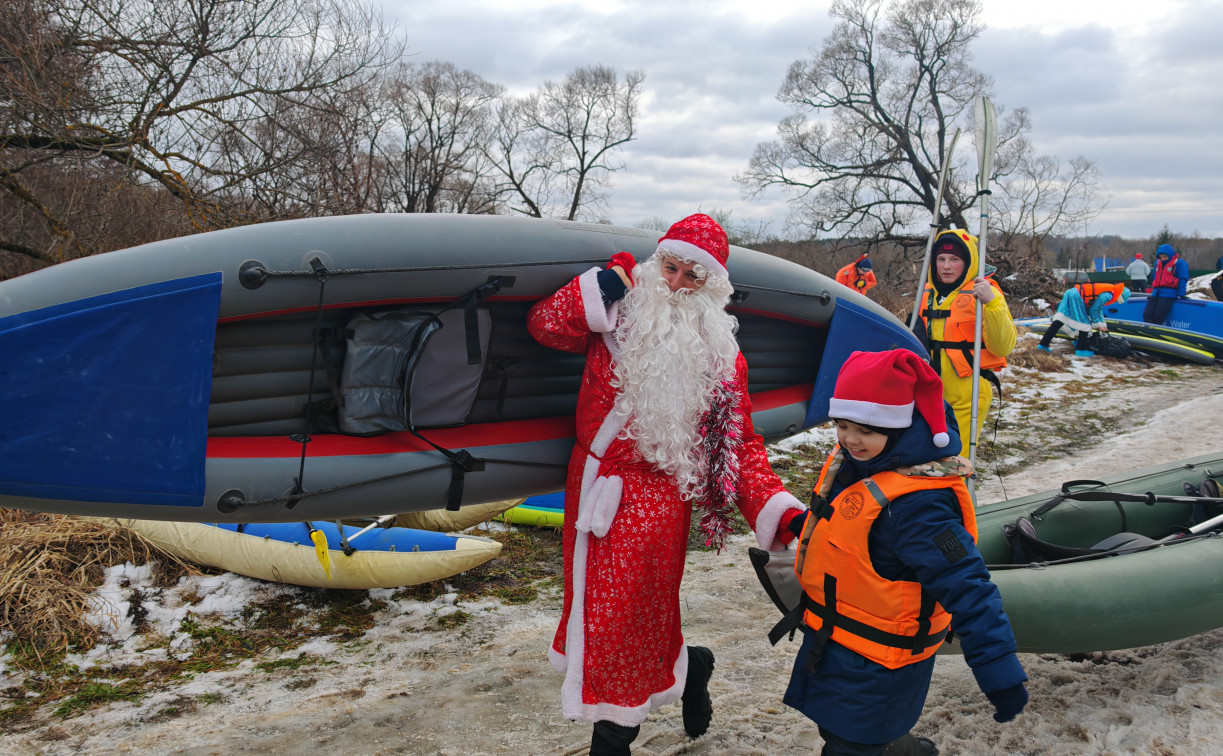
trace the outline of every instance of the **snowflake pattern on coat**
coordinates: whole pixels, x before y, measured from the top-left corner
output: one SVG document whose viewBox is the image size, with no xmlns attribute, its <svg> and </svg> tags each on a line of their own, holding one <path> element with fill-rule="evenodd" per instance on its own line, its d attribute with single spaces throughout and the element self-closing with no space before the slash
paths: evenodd
<svg viewBox="0 0 1223 756">
<path fill-rule="evenodd" d="M 578 398 L 575 443 L 566 483 L 563 546 L 565 588 L 562 614 L 549 654 L 554 667 L 565 675 L 562 691 L 562 711 L 567 718 L 589 721 L 609 720 L 630 727 L 643 723 L 651 709 L 680 699 L 688 661 L 681 625 L 679 594 L 694 503 L 684 501 L 672 479 L 642 459 L 633 442 L 618 437 L 625 419 L 613 411 L 617 392 L 611 385 L 617 305 L 603 306 L 593 269 L 534 306 L 527 322 L 532 335 L 543 345 L 587 356 Z M 738 441 L 733 445 L 738 471 L 733 499 L 764 548 L 780 548 L 775 536 L 785 510 L 806 508 L 788 493 L 769 465 L 762 440 L 751 426 L 746 362 L 740 353 L 736 359 L 735 377 L 728 385 L 735 393 Z M 725 492 L 726 480 L 715 482 Z"/>
</svg>

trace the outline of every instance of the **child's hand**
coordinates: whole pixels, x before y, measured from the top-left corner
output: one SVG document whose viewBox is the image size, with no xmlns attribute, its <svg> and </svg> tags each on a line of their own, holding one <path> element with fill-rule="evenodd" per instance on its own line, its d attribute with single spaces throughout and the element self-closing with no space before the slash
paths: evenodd
<svg viewBox="0 0 1223 756">
<path fill-rule="evenodd" d="M 996 722 L 1002 723 L 1011 721 L 1024 709 L 1028 700 L 1028 694 L 1025 687 L 1022 683 L 1016 686 L 999 691 L 985 694 L 990 702 L 994 706 L 996 711 L 993 716 Z"/>
<path fill-rule="evenodd" d="M 996 293 L 991 284 L 983 277 L 979 277 L 975 279 L 972 289 L 972 294 L 985 305 L 994 300 Z"/>
</svg>

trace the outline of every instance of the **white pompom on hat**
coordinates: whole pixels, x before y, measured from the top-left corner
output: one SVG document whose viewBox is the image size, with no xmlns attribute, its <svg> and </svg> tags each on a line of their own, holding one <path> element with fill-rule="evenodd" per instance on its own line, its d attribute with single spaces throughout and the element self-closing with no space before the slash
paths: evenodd
<svg viewBox="0 0 1223 756">
<path fill-rule="evenodd" d="M 947 446 L 950 440 L 945 417 L 942 382 L 927 362 L 911 351 L 897 349 L 883 352 L 855 351 L 847 358 L 838 375 L 828 413 L 831 418 L 846 420 L 863 425 L 885 428 L 906 428 L 912 425 L 914 408 L 918 411 L 934 433 L 933 444 L 940 448 Z"/>
<path fill-rule="evenodd" d="M 660 238 L 656 252 L 699 263 L 712 275 L 725 279 L 729 278 L 726 266 L 729 255 L 728 237 L 723 228 L 712 218 L 707 215 L 698 213 L 687 217 L 673 224 L 664 236 Z"/>
</svg>

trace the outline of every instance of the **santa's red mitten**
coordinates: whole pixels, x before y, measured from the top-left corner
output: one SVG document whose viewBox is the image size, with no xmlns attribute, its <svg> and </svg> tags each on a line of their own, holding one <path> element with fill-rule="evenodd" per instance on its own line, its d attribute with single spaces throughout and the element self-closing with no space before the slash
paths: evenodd
<svg viewBox="0 0 1223 756">
<path fill-rule="evenodd" d="M 615 266 L 620 266 L 628 276 L 630 281 L 633 281 L 633 271 L 637 264 L 635 259 L 631 254 L 622 251 L 614 254 L 605 268 L 609 270 Z"/>
</svg>

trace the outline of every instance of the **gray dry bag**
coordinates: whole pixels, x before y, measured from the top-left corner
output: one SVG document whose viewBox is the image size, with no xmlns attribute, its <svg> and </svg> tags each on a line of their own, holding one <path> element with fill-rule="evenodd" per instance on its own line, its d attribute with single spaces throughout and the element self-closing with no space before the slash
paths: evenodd
<svg viewBox="0 0 1223 756">
<path fill-rule="evenodd" d="M 433 312 L 424 310 L 360 313 L 348 322 L 349 336 L 340 384 L 339 428 L 344 433 L 363 435 L 388 431 L 404 431 L 421 428 L 463 425 L 474 403 L 489 343 L 491 316 L 487 310 L 479 307 L 476 320 L 478 335 L 465 328 L 465 310 L 455 309 Z M 478 339 L 478 361 L 472 361 L 474 347 L 467 340 Z"/>
</svg>

